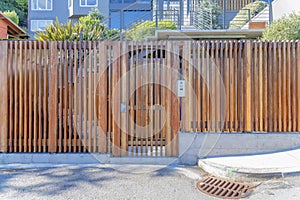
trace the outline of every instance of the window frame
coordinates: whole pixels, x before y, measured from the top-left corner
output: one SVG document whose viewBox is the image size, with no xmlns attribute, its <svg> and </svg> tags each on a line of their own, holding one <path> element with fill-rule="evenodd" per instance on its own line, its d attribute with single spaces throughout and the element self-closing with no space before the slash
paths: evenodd
<svg viewBox="0 0 300 200">
<path fill-rule="evenodd" d="M 50 21 L 51 23 L 49 25 L 54 22 L 52 21 L 54 20 L 50 20 L 47 19 L 43 20 L 30 20 L 30 30 L 31 32 L 42 31 L 46 31 L 44 30 L 40 30 L 36 29 L 38 30 L 34 30 L 32 29 L 33 25 L 33 22 L 38 22 L 38 23 L 42 21 Z"/>
<path fill-rule="evenodd" d="M 47 8 L 47 2 L 48 0 L 43 0 L 46 1 L 46 9 L 35 9 L 33 6 L 33 2 L 36 1 L 38 5 L 38 1 L 42 1 L 40 0 L 31 0 L 31 10 L 36 11 L 52 11 L 53 9 L 53 0 L 50 0 L 51 2 L 50 6 L 51 4 L 51 8 L 49 8 L 51 9 Z"/>
<path fill-rule="evenodd" d="M 83 5 L 81 4 L 81 0 L 78 1 L 80 1 L 79 6 L 82 7 L 98 7 L 98 0 L 96 0 L 96 4 L 94 5 L 86 5 L 88 4 Z M 88 0 L 83 0 L 87 3 Z"/>
</svg>

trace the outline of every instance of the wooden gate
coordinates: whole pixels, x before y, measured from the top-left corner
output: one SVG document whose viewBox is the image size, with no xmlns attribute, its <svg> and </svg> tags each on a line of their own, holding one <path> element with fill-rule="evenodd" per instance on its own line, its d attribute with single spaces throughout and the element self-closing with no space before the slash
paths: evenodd
<svg viewBox="0 0 300 200">
<path fill-rule="evenodd" d="M 178 138 L 177 134 L 179 129 L 179 101 L 175 93 L 177 80 L 179 77 L 179 47 L 170 43 L 152 43 L 148 44 L 142 43 L 113 43 L 106 45 L 109 59 L 107 64 L 101 63 L 108 67 L 108 76 L 103 77 L 109 77 L 108 83 L 109 87 L 108 97 L 109 101 L 108 114 L 111 127 L 108 131 L 112 130 L 112 153 L 116 156 L 125 156 L 129 155 L 142 156 L 178 156 Z M 178 52 L 171 49 L 177 48 Z"/>
</svg>

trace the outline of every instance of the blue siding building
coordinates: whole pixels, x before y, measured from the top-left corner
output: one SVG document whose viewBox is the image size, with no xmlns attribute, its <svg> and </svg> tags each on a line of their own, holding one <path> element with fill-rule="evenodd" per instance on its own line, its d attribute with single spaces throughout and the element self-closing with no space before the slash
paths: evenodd
<svg viewBox="0 0 300 200">
<path fill-rule="evenodd" d="M 151 19 L 152 15 L 152 0 L 28 0 L 29 9 L 28 10 L 28 20 L 30 37 L 33 39 L 35 31 L 40 30 L 44 30 L 45 27 L 50 24 L 58 18 L 61 23 L 65 23 L 69 20 L 76 21 L 79 17 L 87 15 L 91 9 L 96 7 L 106 18 L 104 22 L 111 28 L 117 28 L 129 26 L 133 22 L 138 19 Z"/>
</svg>

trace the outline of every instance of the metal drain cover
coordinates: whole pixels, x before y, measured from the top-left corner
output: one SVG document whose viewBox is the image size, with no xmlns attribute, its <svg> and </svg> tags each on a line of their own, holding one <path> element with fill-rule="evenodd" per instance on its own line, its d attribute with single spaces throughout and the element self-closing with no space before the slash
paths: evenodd
<svg viewBox="0 0 300 200">
<path fill-rule="evenodd" d="M 253 189 L 253 187 L 249 185 L 242 183 L 225 180 L 218 178 L 209 176 L 198 182 L 196 186 L 202 192 L 208 195 L 224 199 L 238 199 L 243 198 L 248 196 L 252 193 Z"/>
</svg>

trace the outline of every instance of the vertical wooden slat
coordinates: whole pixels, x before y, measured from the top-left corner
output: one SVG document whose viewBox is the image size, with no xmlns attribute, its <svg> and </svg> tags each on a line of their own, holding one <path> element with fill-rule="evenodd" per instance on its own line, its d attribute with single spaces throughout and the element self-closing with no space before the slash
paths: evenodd
<svg viewBox="0 0 300 200">
<path fill-rule="evenodd" d="M 195 66 L 196 70 L 196 80 L 197 78 L 196 85 L 196 108 L 197 114 L 196 118 L 197 124 L 197 131 L 200 131 L 201 133 L 201 125 L 202 117 L 201 119 L 202 109 L 202 100 L 201 96 L 202 92 L 202 85 L 201 70 L 202 66 L 201 65 L 201 44 L 199 40 L 197 43 L 197 62 Z M 173 60 L 173 64 L 174 66 L 176 62 L 178 62 L 174 56 Z M 174 67 L 173 71 L 177 72 L 176 68 Z M 177 54 L 173 55 L 176 56 L 176 55 Z"/>
<path fill-rule="evenodd" d="M 210 63 L 211 65 L 210 48 L 210 42 L 208 41 L 206 41 L 206 73 L 206 78 L 207 82 L 206 83 L 207 87 L 206 98 L 206 105 L 205 105 L 207 110 L 206 115 L 207 113 L 206 122 L 207 131 L 211 131 L 211 113 L 210 115 L 211 110 L 210 107 L 211 103 L 210 99 L 211 85 L 211 70 Z"/>
<path fill-rule="evenodd" d="M 159 55 L 158 53 L 159 59 L 159 77 L 159 87 L 158 85 L 159 93 L 159 104 L 163 110 L 164 109 L 165 109 L 164 105 L 165 91 L 163 87 L 163 86 L 165 79 L 165 75 L 163 69 L 163 68 L 165 64 L 164 52 L 163 51 L 165 48 L 165 41 L 161 41 L 160 43 L 159 50 Z M 159 121 L 158 126 L 161 130 L 160 131 L 159 138 L 160 144 L 159 155 L 162 156 L 163 156 L 163 142 L 165 138 L 165 127 L 163 123 L 164 119 L 165 121 L 165 116 L 163 116 L 163 112 L 160 108 L 158 112 L 159 114 Z"/>
<path fill-rule="evenodd" d="M 18 152 L 18 140 L 19 126 L 19 122 L 18 118 L 19 110 L 19 73 L 20 72 L 18 62 L 18 50 L 17 45 L 18 47 L 18 43 L 16 40 L 14 43 L 14 71 L 15 75 L 14 84 L 14 102 L 15 100 L 14 109 L 14 152 Z M 3 58 L 2 55 L 1 58 Z"/>
<path fill-rule="evenodd" d="M 0 83 L 1 87 L 0 88 L 0 112 L 2 119 L 0 123 L 0 151 L 3 152 L 7 152 L 8 150 L 8 99 L 8 71 L 7 67 L 8 61 L 7 62 L 8 46 L 8 42 L 4 41 L 3 41 L 1 42 L 0 43 L 0 71 L 1 75 L 0 78 Z"/>
<path fill-rule="evenodd" d="M 158 56 L 159 52 L 159 47 L 160 43 L 158 42 L 156 42 L 155 47 L 155 70 L 154 75 L 155 81 L 154 98 L 155 98 L 154 103 L 156 105 L 160 105 L 160 95 L 159 91 L 160 83 L 160 71 L 159 69 L 160 61 Z M 159 121 L 160 120 L 159 115 L 160 111 L 157 109 L 156 108 L 154 112 L 155 118 L 155 129 L 154 127 L 155 133 L 155 155 L 158 156 L 158 150 L 159 142 L 158 144 L 159 136 L 159 128 L 160 130 Z"/>
<path fill-rule="evenodd" d="M 23 76 L 24 71 L 23 68 L 24 64 L 23 63 L 23 42 L 20 42 L 19 45 L 20 45 L 19 50 L 20 50 L 19 61 L 20 70 L 19 77 L 20 75 L 19 88 L 19 96 L 20 100 L 19 115 L 19 126 L 20 124 L 19 133 L 19 152 L 22 152 L 23 150 L 23 141 L 24 129 L 23 122 L 24 124 L 23 117 L 23 99 L 24 99 L 23 95 L 24 91 L 23 82 L 24 77 Z"/>
<path fill-rule="evenodd" d="M 233 51 L 233 47 L 234 41 L 229 41 L 229 64 L 228 68 L 229 74 L 229 91 L 227 91 L 228 94 L 226 95 L 229 95 L 229 103 L 228 101 L 229 109 L 229 128 L 229 132 L 233 132 L 234 130 L 235 115 L 235 89 L 234 91 L 235 85 L 234 70 L 236 66 L 234 64 Z"/>
<path fill-rule="evenodd" d="M 260 40 L 259 45 L 259 63 L 258 73 L 259 79 L 259 106 L 258 104 L 259 110 L 259 131 L 262 131 L 263 129 L 263 44 Z"/>
<path fill-rule="evenodd" d="M 41 42 L 38 42 L 38 49 L 39 49 L 37 57 L 38 62 L 37 81 L 38 82 L 37 87 L 38 93 L 37 91 L 38 99 L 38 139 L 38 147 L 37 151 L 40 152 L 42 151 L 42 130 L 43 132 L 42 121 L 43 117 L 42 116 L 42 107 L 43 109 L 42 98 L 43 86 L 42 77 L 43 73 L 42 60 L 42 47 Z"/>
<path fill-rule="evenodd" d="M 273 111 L 274 109 L 273 116 L 273 131 L 276 132 L 277 132 L 278 122 L 277 124 L 278 118 L 278 100 L 277 95 L 278 97 L 278 90 L 277 92 L 278 86 L 278 80 L 277 73 L 278 75 L 277 62 L 277 43 L 275 40 L 272 45 L 273 45 L 273 70 L 272 70 L 273 72 L 271 76 L 273 77 L 273 82 L 272 80 L 273 88 L 273 96 L 270 98 L 273 98 Z"/>
<path fill-rule="evenodd" d="M 99 109 L 98 118 L 100 126 L 99 139 L 99 152 L 104 153 L 106 152 L 107 146 L 106 148 L 107 142 L 106 143 L 107 135 L 106 137 L 107 132 L 107 101 L 107 79 L 108 74 L 107 61 L 107 57 L 106 44 L 102 41 L 99 45 L 99 54 L 100 58 L 99 63 L 99 81 L 97 86 L 99 91 Z"/>
<path fill-rule="evenodd" d="M 43 143 L 43 152 L 46 152 L 47 148 L 46 139 L 47 141 L 48 129 L 48 107 L 48 95 L 49 97 L 48 90 L 49 86 L 48 77 L 48 58 L 49 52 L 47 48 L 46 47 L 47 43 L 45 42 L 43 42 L 43 48 L 44 46 L 43 53 L 43 60 L 44 74 L 43 78 L 44 84 L 44 97 L 43 101 L 44 105 L 44 124 Z"/>
<path fill-rule="evenodd" d="M 287 65 L 287 79 L 287 83 L 286 88 L 287 92 L 286 96 L 287 94 L 287 130 L 289 133 L 292 129 L 292 125 L 291 107 L 291 74 L 291 43 L 289 42 L 287 42 L 287 61 L 286 59 Z"/>
<path fill-rule="evenodd" d="M 165 151 L 163 150 L 165 142 L 166 136 L 166 126 L 167 125 L 162 123 L 164 122 L 166 123 L 166 115 L 162 115 L 167 113 L 166 106 L 166 101 L 165 103 L 166 97 L 166 88 L 163 86 L 165 86 L 166 78 L 166 74 L 164 69 L 166 65 L 166 58 L 164 54 L 164 52 L 166 49 L 166 43 L 164 40 L 162 43 L 161 41 L 160 51 L 159 56 L 160 54 L 160 69 L 159 67 L 160 73 L 160 82 L 159 86 L 160 90 L 160 104 L 164 110 L 165 111 L 160 110 L 159 112 L 160 114 L 159 127 L 161 127 L 160 142 L 160 156 L 164 156 Z"/>
<path fill-rule="evenodd" d="M 79 134 L 78 129 L 78 92 L 78 77 L 79 73 L 78 72 L 78 59 L 79 61 L 78 55 L 79 51 L 78 50 L 78 43 L 76 40 L 74 43 L 74 49 L 73 51 L 74 55 L 73 60 L 74 58 L 74 68 L 73 72 L 74 88 L 73 92 L 74 98 L 74 134 L 73 151 L 73 152 L 77 152 L 77 135 Z"/>
<path fill-rule="evenodd" d="M 130 133 L 131 151 L 132 155 L 134 152 L 134 147 L 133 142 L 134 144 L 135 130 L 135 126 L 134 122 L 135 118 L 135 112 L 134 108 L 135 104 L 135 91 L 134 93 L 135 87 L 135 76 L 136 70 L 134 70 L 134 42 L 131 42 L 130 45 L 130 51 L 131 55 L 130 62 L 130 92 L 129 90 L 130 98 L 129 96 L 130 102 L 130 128 L 129 126 Z"/>
<path fill-rule="evenodd" d="M 277 117 L 278 123 L 278 131 L 281 132 L 282 132 L 282 72 L 281 59 L 281 55 L 282 41 L 278 42 L 278 48 L 277 59 L 278 75 L 277 73 L 278 81 L 278 119 Z"/>
<path fill-rule="evenodd" d="M 37 152 L 38 148 L 38 126 L 39 125 L 38 122 L 38 63 L 37 65 L 38 49 L 37 43 L 38 42 L 34 41 L 34 60 L 33 79 L 33 112 L 34 110 L 33 117 L 33 151 L 36 152 Z"/>
<path fill-rule="evenodd" d="M 140 79 L 139 60 L 139 43 L 136 43 L 135 46 L 135 75 L 136 87 L 134 88 L 135 90 L 135 110 L 134 108 L 135 116 L 135 152 L 137 156 L 139 152 L 140 135 L 141 131 L 139 127 L 141 126 L 141 121 L 140 123 L 141 117 L 140 110 L 141 104 L 140 106 L 141 100 L 140 88 L 137 87 L 140 85 L 141 77 Z"/>
<path fill-rule="evenodd" d="M 292 61 L 291 66 L 291 89 L 292 107 L 292 131 L 295 132 L 297 131 L 297 112 L 296 114 L 297 108 L 297 101 L 299 101 L 299 99 L 296 99 L 297 95 L 296 88 L 296 82 L 297 84 L 296 75 L 297 71 L 296 70 L 297 66 L 296 65 L 296 45 L 295 41 L 291 41 L 292 45 L 292 51 L 291 56 Z"/>
<path fill-rule="evenodd" d="M 239 71 L 238 54 L 238 42 L 236 41 L 234 41 L 234 69 L 233 67 L 234 75 L 234 103 L 235 101 L 234 108 L 234 129 L 236 132 L 238 131 L 239 123 L 238 103 L 238 87 L 239 83 L 238 80 L 239 76 L 238 69 Z"/>
<path fill-rule="evenodd" d="M 128 115 L 127 104 L 128 100 L 127 95 L 128 84 L 127 77 L 128 79 L 126 72 L 127 74 L 127 67 L 128 69 L 127 62 L 128 56 L 127 51 L 128 43 L 124 42 L 123 42 L 121 47 L 122 51 L 121 59 L 121 72 L 120 77 L 122 78 L 121 81 L 121 85 L 119 85 L 121 90 L 121 103 L 126 105 L 125 111 L 121 113 L 121 154 L 122 156 L 126 156 L 127 154 L 128 146 L 127 142 L 128 126 L 128 118 L 127 120 Z"/>
<path fill-rule="evenodd" d="M 71 152 L 72 150 L 72 149 L 73 129 L 73 112 L 73 82 L 74 78 L 73 76 L 74 64 L 73 66 L 74 61 L 73 60 L 74 56 L 73 51 L 74 53 L 74 48 L 73 50 L 70 42 L 68 42 L 68 69 L 69 67 L 68 74 L 68 93 L 68 129 L 68 152 Z"/>
<path fill-rule="evenodd" d="M 172 137 L 171 136 L 172 142 L 172 156 L 178 156 L 178 135 L 180 118 L 179 107 L 179 100 L 176 94 L 171 94 L 171 104 L 172 114 L 171 119 Z M 177 80 L 179 79 L 179 68 L 180 66 L 179 61 L 180 63 L 179 56 L 179 47 L 178 43 L 173 43 L 171 49 L 173 53 L 173 62 L 171 66 L 172 70 L 172 78 L 171 76 L 172 81 L 172 85 L 173 91 L 176 91 Z"/>
<path fill-rule="evenodd" d="M 93 80 L 93 82 L 94 80 L 92 89 L 93 95 L 92 99 L 93 115 L 93 138 L 94 136 L 93 143 L 93 152 L 98 152 L 98 142 L 99 136 L 100 138 L 97 128 L 98 130 L 98 124 L 97 113 L 98 109 L 97 100 L 97 84 L 98 80 L 99 66 L 97 60 L 98 59 L 97 54 L 98 46 L 98 42 L 93 42 Z"/>
<path fill-rule="evenodd" d="M 8 151 L 11 152 L 13 152 L 13 145 L 14 137 L 13 133 L 14 127 L 13 128 L 14 122 L 13 116 L 14 112 L 13 107 L 14 101 L 13 97 L 14 91 L 14 79 L 15 77 L 13 64 L 13 42 L 11 41 L 10 40 L 9 45 L 10 47 L 8 53 L 9 51 L 8 63 L 9 71 L 8 69 L 9 79 L 9 111 L 8 115 L 9 123 L 9 141 L 8 145 L 9 145 Z M 3 94 L 1 93 L 0 93 L 1 96 Z M 1 141 L 1 136 L 0 139 Z"/>
<path fill-rule="evenodd" d="M 63 59 L 61 60 L 62 66 L 61 64 L 62 70 L 62 76 L 61 85 L 62 97 L 61 102 L 60 102 L 62 106 L 61 105 L 62 112 L 61 110 L 62 115 L 60 116 L 62 119 L 63 134 L 62 138 L 61 138 L 63 142 L 62 145 L 63 152 L 66 152 L 67 150 L 67 146 L 68 130 L 67 126 L 68 114 L 68 58 L 67 41 L 64 41 L 63 44 L 63 49 L 65 49 L 61 52 L 63 55 Z"/>
<path fill-rule="evenodd" d="M 79 152 L 83 151 L 83 147 L 85 147 L 85 145 L 83 137 L 83 103 L 82 99 L 83 93 L 82 95 L 83 85 L 83 76 L 84 64 L 82 63 L 86 62 L 83 60 L 84 56 L 84 49 L 83 42 L 79 42 L 78 45 L 79 50 L 78 56 L 79 54 L 78 61 L 78 65 L 79 63 L 78 70 L 78 76 L 77 74 L 78 82 L 78 94 L 77 92 L 76 97 L 78 100 L 77 107 L 78 105 L 78 118 L 76 122 L 78 125 L 78 129 L 77 127 L 78 133 L 78 137 L 79 141 L 78 152 Z"/>
<path fill-rule="evenodd" d="M 63 100 L 64 94 L 63 95 L 64 75 L 64 71 L 65 69 L 63 60 L 64 58 L 63 48 L 63 44 L 60 40 L 58 43 L 60 55 L 59 56 L 59 64 L 58 71 L 59 75 L 58 81 L 59 89 L 58 108 L 59 112 L 58 117 L 58 152 L 62 152 L 63 150 L 64 145 L 63 144 L 63 128 L 64 124 L 63 117 L 64 113 L 63 110 L 64 104 Z"/>
<path fill-rule="evenodd" d="M 297 130 L 299 133 L 300 129 L 300 100 L 299 102 L 300 96 L 300 42 L 298 39 L 297 44 L 297 53 L 296 57 L 297 61 L 297 84 L 296 82 L 297 86 L 297 125 L 298 123 Z"/>
<path fill-rule="evenodd" d="M 83 95 L 83 133 L 83 152 L 86 152 L 88 147 L 88 129 L 87 125 L 88 121 L 88 112 L 87 108 L 88 104 L 87 99 L 88 88 L 87 84 L 88 80 L 88 69 L 87 71 L 88 65 L 88 42 L 84 41 L 83 52 L 83 79 L 82 77 L 83 84 L 82 82 L 83 87 L 82 91 Z"/>
<path fill-rule="evenodd" d="M 220 98 L 222 107 L 221 110 L 221 112 L 225 112 L 226 113 L 225 120 L 225 125 L 223 121 L 223 123 L 221 129 L 222 132 L 225 128 L 225 131 L 230 131 L 230 121 L 230 111 L 231 107 L 230 102 L 231 97 L 230 82 L 230 45 L 229 41 L 225 41 L 225 52 L 224 56 L 225 60 L 224 67 L 224 77 L 225 89 L 226 100 L 226 104 L 221 100 L 224 99 L 225 99 L 224 97 Z M 220 87 L 220 91 L 221 93 L 221 89 Z M 222 118 L 221 120 L 223 120 Z"/>
<path fill-rule="evenodd" d="M 57 96 L 58 76 L 58 72 L 57 67 L 58 69 L 57 62 L 58 55 L 57 48 L 57 42 L 49 42 L 50 46 L 50 82 L 49 103 L 49 114 L 50 112 L 49 119 L 49 149 L 48 147 L 49 152 L 56 152 L 57 144 L 57 140 L 56 142 L 57 136 L 57 117 L 58 111 L 57 106 L 58 100 Z"/>
<path fill-rule="evenodd" d="M 246 46 L 246 59 L 245 78 L 245 100 L 244 109 L 245 117 L 245 130 L 246 132 L 250 132 L 252 131 L 251 112 L 252 112 L 251 107 L 251 71 L 252 47 L 252 43 L 251 41 L 247 41 Z"/>
<path fill-rule="evenodd" d="M 182 76 L 186 83 L 186 97 L 183 97 L 182 100 L 182 122 L 183 120 L 182 127 L 183 131 L 189 131 L 190 125 L 190 123 L 188 117 L 188 108 L 189 98 L 188 94 L 189 94 L 187 90 L 189 90 L 189 82 L 188 75 L 189 55 L 190 47 L 191 47 L 189 42 L 185 41 L 183 45 L 183 49 L 182 51 L 183 53 Z"/>
<path fill-rule="evenodd" d="M 217 73 L 219 73 L 221 79 L 222 74 L 221 73 L 221 72 L 223 65 L 224 64 L 220 62 L 223 57 L 223 52 L 221 52 L 222 54 L 222 58 L 221 58 L 220 51 L 220 42 L 218 41 L 211 41 L 210 57 L 210 64 L 209 69 L 210 73 L 209 80 L 209 90 L 211 106 L 210 109 L 211 114 L 210 121 L 211 131 L 215 132 L 216 131 L 220 131 L 220 127 L 218 125 L 218 120 L 221 106 L 220 97 L 218 90 L 219 89 L 218 87 L 221 82 L 221 80 L 217 78 L 216 77 Z"/>
<path fill-rule="evenodd" d="M 287 83 L 286 76 L 287 69 L 286 60 L 286 41 L 283 41 L 283 46 L 282 53 L 283 51 L 282 68 L 283 69 L 282 76 L 282 94 L 283 110 L 282 109 L 283 117 L 283 131 L 286 132 L 287 130 L 287 91 L 286 87 Z"/>
<path fill-rule="evenodd" d="M 297 80 L 297 130 L 299 133 L 300 129 L 300 42 L 298 39 L 296 46 L 297 44 L 297 52 L 296 57 L 297 61 L 296 66 L 297 72 L 296 70 L 297 78 L 296 76 Z"/>
<path fill-rule="evenodd" d="M 203 108 L 202 115 L 202 131 L 207 131 L 207 125 L 206 127 L 207 121 L 207 101 L 207 81 L 207 69 L 206 60 L 208 59 L 206 56 L 206 44 L 203 40 L 201 43 L 202 44 L 201 51 L 201 67 L 202 85 L 202 110 Z M 178 69 L 179 71 L 179 68 Z"/>
<path fill-rule="evenodd" d="M 29 49 L 29 64 L 28 68 L 29 74 L 29 127 L 29 137 L 28 135 L 29 143 L 29 152 L 32 152 L 32 142 L 33 130 L 34 122 L 32 121 L 34 116 L 33 113 L 35 112 L 33 106 L 34 106 L 33 102 L 33 98 L 32 98 L 34 93 L 33 92 L 33 65 L 34 67 L 33 63 L 37 62 L 36 61 L 34 56 L 36 55 L 36 46 L 35 48 L 36 43 L 34 42 L 30 42 Z M 32 44 L 33 46 L 33 52 L 32 49 Z"/>
<path fill-rule="evenodd" d="M 23 142 L 24 148 L 24 152 L 27 152 L 28 148 L 28 95 L 28 70 L 27 53 L 27 42 L 24 42 L 24 56 L 23 60 L 24 68 L 24 134 L 24 144 Z M 35 60 L 35 64 L 37 61 L 38 60 Z"/>
<path fill-rule="evenodd" d="M 172 55 L 171 50 L 172 52 L 173 47 L 170 42 L 167 42 L 166 45 L 166 67 L 164 71 L 165 71 L 165 86 L 166 94 L 165 98 L 166 108 L 165 106 L 166 112 L 166 121 L 165 125 L 166 129 L 166 156 L 171 156 L 172 154 L 172 139 L 171 135 L 172 129 L 171 131 L 172 115 L 171 106 L 175 106 L 176 105 L 171 105 L 172 100 L 171 99 L 172 95 L 171 90 L 172 84 L 171 86 L 172 76 L 172 72 L 171 68 L 172 64 Z"/>
<path fill-rule="evenodd" d="M 120 156 L 120 129 L 119 125 L 120 119 L 120 91 L 114 91 L 117 83 L 119 81 L 120 69 L 120 43 L 114 43 L 113 46 L 113 64 L 112 83 L 113 88 L 112 91 L 114 95 L 113 100 L 113 126 L 113 145 L 112 154 L 115 156 Z"/>
<path fill-rule="evenodd" d="M 263 70 L 264 76 L 263 75 L 264 84 L 263 82 L 264 88 L 264 121 L 264 131 L 267 131 L 269 126 L 268 125 L 269 120 L 268 119 L 268 86 L 268 77 L 269 79 L 268 72 L 268 52 L 267 50 L 268 46 L 268 42 L 265 41 L 264 44 L 264 66 Z"/>
<path fill-rule="evenodd" d="M 151 118 L 151 122 L 149 124 L 150 142 L 150 155 L 153 155 L 153 150 L 154 152 L 153 145 L 154 128 L 154 115 L 153 104 L 154 106 L 153 99 L 153 88 L 155 87 L 153 83 L 154 60 L 155 60 L 153 56 L 153 50 L 154 52 L 153 46 L 153 42 L 151 42 L 150 45 L 150 61 L 148 75 L 149 75 L 148 78 L 150 84 L 149 85 L 149 105 L 151 108 L 149 111 L 149 117 Z"/>
<path fill-rule="evenodd" d="M 258 43 L 256 40 L 253 45 L 254 49 L 253 50 L 253 62 L 252 69 L 253 67 L 252 79 L 252 83 L 251 81 L 252 87 L 251 86 L 252 93 L 252 100 L 251 100 L 253 105 L 252 106 L 252 121 L 253 131 L 258 131 L 259 129 L 259 122 L 258 124 L 259 118 L 259 97 L 260 99 L 259 92 L 259 87 L 260 89 L 259 80 L 259 54 Z"/>
<path fill-rule="evenodd" d="M 92 68 L 93 67 L 92 62 L 92 43 L 90 40 L 88 43 L 89 48 L 88 65 L 89 63 L 88 70 L 88 75 L 87 73 L 88 81 L 88 100 L 87 98 L 88 104 L 88 116 L 87 120 L 88 124 L 88 151 L 91 152 L 92 150 L 92 119 L 93 115 L 92 104 Z"/>
</svg>

